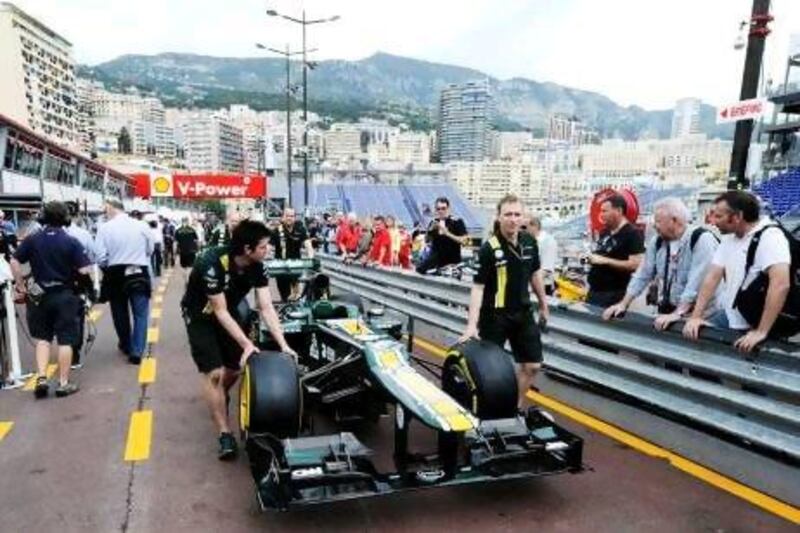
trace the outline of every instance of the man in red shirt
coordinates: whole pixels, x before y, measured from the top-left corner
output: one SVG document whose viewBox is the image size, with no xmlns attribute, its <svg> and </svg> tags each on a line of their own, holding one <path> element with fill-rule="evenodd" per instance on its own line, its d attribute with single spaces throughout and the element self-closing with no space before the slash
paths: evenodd
<svg viewBox="0 0 800 533">
<path fill-rule="evenodd" d="M 373 220 L 373 230 L 374 234 L 371 247 L 368 258 L 368 262 L 381 266 L 390 267 L 392 262 L 391 251 L 391 237 L 385 224 L 385 220 L 383 216 L 376 216 Z"/>
<path fill-rule="evenodd" d="M 351 254 L 356 252 L 361 235 L 361 231 L 358 225 L 355 213 L 349 213 L 347 217 L 343 217 L 340 223 L 337 231 L 336 240 L 337 247 L 341 255 Z"/>
</svg>

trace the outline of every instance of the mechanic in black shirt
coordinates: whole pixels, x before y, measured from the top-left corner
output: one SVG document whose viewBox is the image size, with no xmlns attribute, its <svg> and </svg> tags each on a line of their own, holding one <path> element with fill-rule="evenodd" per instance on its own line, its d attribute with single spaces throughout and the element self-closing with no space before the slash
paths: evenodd
<svg viewBox="0 0 800 533">
<path fill-rule="evenodd" d="M 192 356 L 199 370 L 203 375 L 203 395 L 210 408 L 213 420 L 219 433 L 219 459 L 226 460 L 234 458 L 239 450 L 228 425 L 227 406 L 228 392 L 238 378 L 240 369 L 257 349 L 246 333 L 248 317 L 238 317 L 237 307 L 251 290 L 255 288 L 255 300 L 262 319 L 283 352 L 297 358 L 297 353 L 289 347 L 283 335 L 280 322 L 272 303 L 265 261 L 268 250 L 269 231 L 261 222 L 244 220 L 232 230 L 230 245 L 206 248 L 196 259 L 181 304 Z"/>
<path fill-rule="evenodd" d="M 622 299 L 632 275 L 640 265 L 645 250 L 643 234 L 626 220 L 626 201 L 621 195 L 612 195 L 601 204 L 600 217 L 605 226 L 599 237 L 594 253 L 589 255 L 588 260 L 592 266 L 588 276 L 588 281 L 590 288 L 587 298 L 587 303 L 603 307 L 609 307 Z"/>
<path fill-rule="evenodd" d="M 467 326 L 459 342 L 478 337 L 496 344 L 502 348 L 508 340 L 517 363 L 518 403 L 519 408 L 524 407 L 526 395 L 532 385 L 542 360 L 542 350 L 539 327 L 534 319 L 529 288 L 535 293 L 539 304 L 541 324 L 545 324 L 549 318 L 549 309 L 545 293 L 538 250 L 535 239 L 526 232 L 520 231 L 523 221 L 523 204 L 516 195 L 508 194 L 497 205 L 497 232 L 481 246 L 479 253 L 479 267 L 471 293 Z"/>
<path fill-rule="evenodd" d="M 417 266 L 417 273 L 424 274 L 433 269 L 437 269 L 449 265 L 461 263 L 461 247 L 469 242 L 466 226 L 463 220 L 450 214 L 450 201 L 445 197 L 438 197 L 435 203 L 436 216 L 431 222 L 428 229 L 428 239 L 431 244 L 430 252 L 426 259 Z"/>
<path fill-rule="evenodd" d="M 279 225 L 272 231 L 271 240 L 275 259 L 300 259 L 303 247 L 308 258 L 314 258 L 314 251 L 311 240 L 304 224 L 296 219 L 296 214 L 294 208 L 285 208 Z M 281 275 L 275 277 L 280 297 L 283 302 L 298 298 L 299 276 L 295 275 Z"/>
<path fill-rule="evenodd" d="M 73 354 L 72 346 L 77 344 L 82 317 L 82 302 L 77 293 L 78 284 L 83 289 L 92 288 L 91 263 L 79 241 L 66 233 L 64 228 L 69 225 L 69 212 L 65 203 L 54 201 L 45 205 L 43 213 L 44 228 L 23 240 L 11 261 L 17 293 L 22 296 L 28 293 L 22 273 L 21 264 L 30 262 L 34 282 L 27 300 L 27 318 L 30 334 L 36 341 L 35 351 L 37 368 L 37 376 L 34 392 L 36 399 L 48 396 L 49 388 L 46 372 L 50 355 L 50 345 L 55 337 L 58 347 L 59 385 L 55 395 L 63 398 L 78 391 L 78 385 L 68 380 Z"/>
</svg>

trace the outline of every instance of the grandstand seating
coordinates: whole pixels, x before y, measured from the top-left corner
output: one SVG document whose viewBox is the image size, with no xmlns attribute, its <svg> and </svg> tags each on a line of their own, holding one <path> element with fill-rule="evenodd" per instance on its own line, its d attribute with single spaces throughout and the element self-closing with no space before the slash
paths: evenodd
<svg viewBox="0 0 800 533">
<path fill-rule="evenodd" d="M 772 214 L 779 217 L 784 215 L 800 206 L 800 168 L 793 168 L 755 186 L 753 190 L 764 202 L 770 206 Z"/>
<path fill-rule="evenodd" d="M 435 199 L 441 195 L 450 199 L 453 213 L 464 219 L 469 232 L 480 232 L 483 227 L 481 220 L 474 209 L 464 200 L 454 186 L 447 184 L 423 185 L 402 185 L 360 184 L 349 183 L 340 185 L 332 184 L 316 184 L 309 189 L 309 202 L 315 211 L 324 211 L 339 210 L 356 213 L 360 217 L 378 215 L 391 215 L 409 227 L 421 221 L 424 225 L 432 218 Z M 296 209 L 301 210 L 305 208 L 303 185 L 302 181 L 297 181 L 292 185 L 293 202 Z"/>
</svg>

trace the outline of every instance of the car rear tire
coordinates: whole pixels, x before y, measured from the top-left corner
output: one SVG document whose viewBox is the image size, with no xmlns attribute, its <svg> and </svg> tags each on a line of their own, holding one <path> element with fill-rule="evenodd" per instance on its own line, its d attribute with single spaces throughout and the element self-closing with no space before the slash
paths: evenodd
<svg viewBox="0 0 800 533">
<path fill-rule="evenodd" d="M 242 438 L 246 440 L 249 434 L 268 433 L 279 439 L 295 437 L 299 434 L 302 411 L 302 399 L 297 368 L 293 359 L 283 353 L 263 351 L 250 357 L 244 371 L 240 387 L 240 424 Z"/>
<path fill-rule="evenodd" d="M 444 365 L 442 376 L 442 389 L 480 419 L 496 419 L 516 416 L 518 393 L 516 374 L 512 360 L 509 354 L 495 344 L 487 341 L 471 340 L 453 348 L 449 353 Z"/>
</svg>

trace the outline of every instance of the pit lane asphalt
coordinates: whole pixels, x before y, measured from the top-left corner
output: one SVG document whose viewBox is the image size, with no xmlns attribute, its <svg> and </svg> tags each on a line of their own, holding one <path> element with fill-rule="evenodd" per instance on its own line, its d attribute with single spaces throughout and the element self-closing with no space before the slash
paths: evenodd
<svg viewBox="0 0 800 533">
<path fill-rule="evenodd" d="M 0 391 L 0 420 L 14 425 L 0 442 L 0 531 L 118 531 L 145 532 L 289 530 L 352 531 L 536 531 L 793 531 L 796 526 L 670 467 L 666 462 L 649 457 L 560 417 L 557 421 L 585 439 L 585 460 L 593 469 L 579 475 L 566 475 L 515 482 L 430 490 L 294 510 L 288 513 L 258 513 L 246 457 L 230 464 L 216 460 L 216 439 L 206 407 L 199 395 L 200 378 L 190 357 L 178 303 L 183 291 L 184 272 L 175 270 L 164 298 L 162 318 L 152 320 L 161 332 L 153 348 L 157 369 L 155 382 L 143 388 L 138 381 L 139 370 L 118 354 L 108 306 L 101 306 L 98 341 L 75 376 L 83 389 L 72 397 L 34 401 L 31 391 Z M 124 462 L 131 413 L 140 409 L 153 411 L 152 440 L 147 460 Z M 376 463 L 389 465 L 392 445 L 391 420 L 388 416 L 376 426 L 362 428 L 356 435 L 376 451 Z M 412 431 L 412 447 L 433 443 L 433 435 L 423 429 Z M 32 368 L 32 349 L 23 341 L 23 367 Z"/>
</svg>

